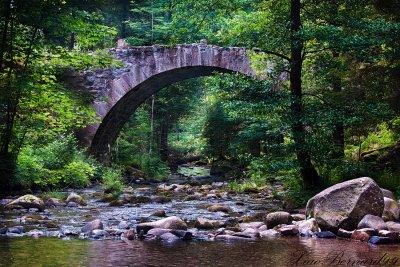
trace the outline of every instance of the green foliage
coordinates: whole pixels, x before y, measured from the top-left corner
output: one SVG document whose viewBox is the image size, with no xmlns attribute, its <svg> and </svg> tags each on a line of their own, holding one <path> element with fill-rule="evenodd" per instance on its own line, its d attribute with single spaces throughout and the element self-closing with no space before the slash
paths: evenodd
<svg viewBox="0 0 400 267">
<path fill-rule="evenodd" d="M 47 191 L 49 192 L 45 192 L 40 195 L 41 198 L 45 201 L 50 198 L 56 198 L 61 200 L 65 200 L 67 196 L 63 193 L 58 191 Z"/>
<path fill-rule="evenodd" d="M 172 5 L 168 1 L 158 0 L 160 1 L 147 0 L 143 1 L 140 1 L 140 3 L 132 2 L 132 10 L 131 8 L 132 18 L 128 22 L 132 35 L 125 39 L 131 45 L 148 45 L 164 43 L 168 40 L 168 36 L 170 33 L 170 23 L 169 19 L 171 10 L 170 10 L 168 5 Z"/>
<path fill-rule="evenodd" d="M 288 208 L 304 208 L 306 205 L 308 200 L 318 192 L 314 191 L 305 190 L 303 186 L 302 182 L 300 178 L 296 176 L 290 176 L 285 180 L 284 187 L 286 191 L 284 195 L 285 207 Z"/>
<path fill-rule="evenodd" d="M 253 190 L 258 188 L 258 186 L 256 182 L 259 182 L 260 185 L 262 185 L 260 181 L 254 181 L 250 180 L 244 181 L 240 181 L 234 180 L 236 181 L 233 181 L 228 184 L 228 188 L 233 191 L 239 193 L 241 193 Z"/>
<path fill-rule="evenodd" d="M 87 186 L 89 182 L 89 179 L 93 177 L 95 168 L 88 163 L 86 162 L 74 162 L 74 161 L 64 166 L 64 169 L 62 173 L 62 182 L 67 186 L 80 187 Z"/>
<path fill-rule="evenodd" d="M 113 167 L 115 168 L 104 168 L 102 175 L 103 187 L 104 191 L 112 194 L 114 198 L 118 198 L 118 196 L 122 193 L 123 189 L 122 177 L 122 173 L 121 169 L 117 168 Z"/>
<path fill-rule="evenodd" d="M 3 177 L 0 188 L 12 181 L 15 185 L 47 189 L 87 185 L 91 179 L 101 176 L 102 169 L 78 148 L 70 134 L 87 124 L 97 123 L 94 112 L 88 105 L 88 98 L 64 84 L 60 79 L 67 70 L 89 70 L 122 66 L 108 53 L 99 49 L 114 46 L 117 36 L 127 37 L 128 44 L 138 45 L 167 44 L 198 42 L 205 37 L 210 44 L 247 47 L 252 66 L 260 80 L 255 80 L 237 75 L 217 75 L 213 78 L 189 80 L 171 86 L 155 95 L 153 111 L 150 100 L 137 110 L 121 133 L 113 150 L 113 159 L 118 165 L 138 167 L 143 170 L 147 178 L 162 178 L 168 173 L 166 161 L 170 157 L 202 154 L 206 157 L 236 160 L 247 166 L 249 179 L 243 183 L 234 182 L 230 185 L 240 192 L 273 180 L 287 181 L 288 194 L 295 206 L 303 201 L 301 184 L 297 179 L 300 165 L 296 161 L 295 152 L 308 152 L 312 163 L 324 179 L 324 186 L 367 174 L 394 191 L 397 187 L 396 170 L 376 166 L 372 159 L 379 158 L 386 153 L 386 149 L 398 143 L 400 138 L 399 96 L 400 20 L 396 1 L 330 0 L 315 1 L 301 0 L 301 28 L 295 32 L 290 32 L 290 1 L 248 0 L 221 1 L 217 0 L 147 1 L 89 1 L 83 5 L 73 1 L 16 1 L 11 1 L 9 13 L 5 2 L 0 8 L 3 51 L 0 60 L 0 171 Z M 293 112 L 289 81 L 281 75 L 291 71 L 291 49 L 296 46 L 295 39 L 305 45 L 302 51 L 300 111 Z M 105 170 L 103 183 L 114 192 L 120 192 L 119 170 Z M 293 127 L 298 118 L 305 138 L 299 141 Z M 11 179 L 17 162 L 16 179 Z"/>
<path fill-rule="evenodd" d="M 45 144 L 41 144 L 38 148 L 32 145 L 23 147 L 17 160 L 17 170 L 15 184 L 28 188 L 36 187 L 44 189 L 55 189 L 69 187 L 83 187 L 88 185 L 91 178 L 95 176 L 96 169 L 100 167 L 91 159 L 86 157 L 83 151 L 77 147 L 75 139 L 70 135 L 61 139 L 57 139 Z"/>
<path fill-rule="evenodd" d="M 136 162 L 139 167 L 144 173 L 146 178 L 158 180 L 162 180 L 163 179 L 167 176 L 169 172 L 169 168 L 165 162 L 161 161 L 161 159 L 155 155 L 142 155 L 138 157 Z"/>
</svg>

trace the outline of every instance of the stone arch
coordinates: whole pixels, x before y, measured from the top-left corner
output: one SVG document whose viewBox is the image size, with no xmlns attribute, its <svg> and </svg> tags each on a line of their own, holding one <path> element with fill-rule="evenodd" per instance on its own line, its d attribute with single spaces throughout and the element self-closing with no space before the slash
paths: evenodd
<svg viewBox="0 0 400 267">
<path fill-rule="evenodd" d="M 89 92 L 92 98 L 92 104 L 100 123 L 86 126 L 78 132 L 78 138 L 82 144 L 88 147 L 91 154 L 101 160 L 107 159 L 112 145 L 125 123 L 138 107 L 148 98 L 163 88 L 175 82 L 191 78 L 211 75 L 215 72 L 236 72 L 251 76 L 255 75 L 246 52 L 246 48 L 227 48 L 203 44 L 178 45 L 174 47 L 153 46 L 149 47 L 130 47 L 114 48 L 109 51 L 115 58 L 123 63 L 124 67 L 112 67 L 108 69 L 84 72 L 75 77 L 73 85 L 81 90 Z"/>
</svg>

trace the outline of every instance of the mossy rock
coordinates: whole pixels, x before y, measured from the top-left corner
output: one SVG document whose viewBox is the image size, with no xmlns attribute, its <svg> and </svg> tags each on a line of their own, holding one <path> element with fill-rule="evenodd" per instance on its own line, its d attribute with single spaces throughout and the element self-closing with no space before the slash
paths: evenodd
<svg viewBox="0 0 400 267">
<path fill-rule="evenodd" d="M 124 204 L 122 200 L 116 199 L 118 200 L 112 200 L 109 204 L 110 207 L 114 207 L 123 206 Z"/>
<path fill-rule="evenodd" d="M 148 197 L 138 195 L 140 196 L 125 196 L 124 202 L 127 203 L 134 204 L 147 203 L 151 203 L 152 201 L 152 199 Z"/>
</svg>

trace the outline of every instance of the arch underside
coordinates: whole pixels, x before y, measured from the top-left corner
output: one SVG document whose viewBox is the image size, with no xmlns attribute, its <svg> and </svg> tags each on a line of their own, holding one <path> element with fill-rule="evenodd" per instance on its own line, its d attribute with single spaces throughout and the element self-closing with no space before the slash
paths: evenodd
<svg viewBox="0 0 400 267">
<path fill-rule="evenodd" d="M 233 72 L 232 70 L 211 66 L 190 66 L 169 70 L 152 76 L 133 88 L 120 99 L 110 110 L 99 125 L 93 129 L 95 133 L 90 145 L 89 152 L 101 161 L 106 161 L 109 159 L 110 151 L 112 145 L 118 136 L 124 125 L 139 106 L 147 99 L 160 90 L 165 87 L 176 82 L 192 78 L 204 76 L 209 76 L 216 72 L 222 73 Z"/>
</svg>

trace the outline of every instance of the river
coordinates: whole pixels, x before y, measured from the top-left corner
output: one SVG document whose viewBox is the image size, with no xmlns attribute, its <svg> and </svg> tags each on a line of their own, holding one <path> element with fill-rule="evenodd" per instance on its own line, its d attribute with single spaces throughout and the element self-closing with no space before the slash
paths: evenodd
<svg viewBox="0 0 400 267">
<path fill-rule="evenodd" d="M 87 199 L 88 206 L 64 207 L 47 209 L 43 212 L 31 211 L 0 211 L 0 225 L 13 226 L 20 225 L 24 227 L 24 233 L 3 235 L 0 239 L 0 266 L 151 266 L 324 266 L 400 266 L 400 251 L 397 245 L 373 245 L 366 243 L 337 239 L 326 239 L 295 237 L 281 237 L 249 239 L 245 241 L 212 241 L 216 229 L 196 229 L 193 222 L 199 217 L 220 221 L 231 221 L 235 223 L 281 208 L 282 203 L 271 196 L 271 189 L 251 194 L 236 194 L 219 191 L 220 183 L 213 184 L 214 189 L 209 189 L 196 199 L 192 195 L 201 191 L 204 183 L 210 188 L 209 181 L 203 181 L 203 185 L 194 186 L 184 189 L 177 188 L 169 192 L 160 191 L 157 184 L 149 185 L 137 185 L 120 197 L 143 196 L 143 203 L 127 203 L 120 207 L 110 207 L 107 203 L 99 201 L 102 195 L 100 186 L 76 191 Z M 101 219 L 105 228 L 116 230 L 120 222 L 124 221 L 134 228 L 140 222 L 158 220 L 151 214 L 156 210 L 164 210 L 168 216 L 178 216 L 184 220 L 195 234 L 192 241 L 165 242 L 158 240 L 121 240 L 118 235 L 94 238 L 79 234 L 81 227 L 95 219 Z M 213 212 L 206 209 L 209 204 L 222 204 L 230 208 L 230 212 Z M 180 176 L 170 183 L 184 183 L 193 176 L 193 170 L 183 170 L 188 176 Z M 165 193 L 172 198 L 167 201 L 156 201 L 160 192 L 165 197 Z M 41 232 L 33 237 L 29 236 L 32 230 Z M 187 199 L 189 190 L 192 197 Z M 72 191 L 68 191 L 63 194 L 68 195 Z"/>
<path fill-rule="evenodd" d="M 247 242 L 235 242 L 229 243 L 223 242 L 195 241 L 170 244 L 157 241 L 138 241 L 104 240 L 96 241 L 75 239 L 67 240 L 56 238 L 43 238 L 35 239 L 28 237 L 21 238 L 0 238 L 0 266 L 91 266 L 95 267 L 112 266 L 249 266 L 400 266 L 400 252 L 397 245 L 386 245 L 376 246 L 358 242 L 350 242 L 346 240 L 330 240 L 294 237 L 266 239 Z"/>
</svg>

